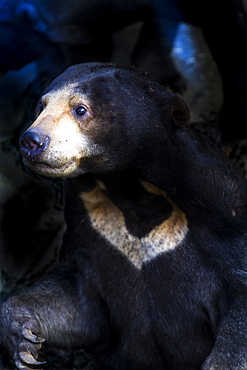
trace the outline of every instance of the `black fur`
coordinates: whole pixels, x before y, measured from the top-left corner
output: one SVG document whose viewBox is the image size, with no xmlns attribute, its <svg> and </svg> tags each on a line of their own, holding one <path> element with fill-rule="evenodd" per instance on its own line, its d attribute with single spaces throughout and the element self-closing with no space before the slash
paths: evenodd
<svg viewBox="0 0 247 370">
<path fill-rule="evenodd" d="M 42 336 L 51 347 L 69 350 L 83 348 L 94 355 L 99 366 L 105 369 L 134 370 L 160 369 L 177 370 L 238 370 L 247 368 L 247 363 L 246 210 L 246 182 L 238 168 L 216 147 L 189 126 L 189 108 L 183 99 L 167 92 L 141 72 L 135 69 L 96 63 L 72 67 L 53 82 L 46 93 L 55 94 L 71 83 L 76 83 L 75 89 L 87 96 L 93 107 L 94 124 L 81 125 L 81 129 L 103 149 L 102 153 L 108 156 L 108 162 L 100 162 L 98 158 L 82 160 L 76 177 L 65 179 L 65 213 L 67 227 L 59 263 L 39 282 L 31 288 L 8 299 L 1 307 L 1 329 L 3 341 L 16 363 L 20 363 L 20 352 L 31 352 L 35 358 L 39 346 L 21 333 L 24 326 L 37 336 Z M 135 265 L 135 252 L 115 247 L 101 232 L 101 215 L 109 214 L 109 230 L 116 239 L 122 230 L 114 230 L 115 214 L 123 215 L 128 235 L 135 240 L 151 240 L 174 233 L 179 222 L 170 225 L 163 236 L 161 225 L 170 219 L 174 210 L 186 217 L 188 230 L 177 245 L 160 253 L 145 251 L 141 266 Z M 99 228 L 94 228 L 93 207 L 98 207 Z M 157 226 L 158 234 L 152 239 L 151 234 Z M 34 169 L 36 158 L 28 164 Z M 152 184 L 152 191 L 142 184 Z"/>
</svg>

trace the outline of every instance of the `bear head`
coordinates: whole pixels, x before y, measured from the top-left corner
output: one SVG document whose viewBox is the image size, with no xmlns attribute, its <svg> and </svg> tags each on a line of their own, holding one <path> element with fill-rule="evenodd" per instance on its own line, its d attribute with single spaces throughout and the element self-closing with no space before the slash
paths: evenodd
<svg viewBox="0 0 247 370">
<path fill-rule="evenodd" d="M 142 150 L 146 153 L 153 151 L 157 140 L 169 140 L 174 130 L 186 127 L 189 123 L 189 109 L 184 99 L 177 95 L 165 91 L 163 87 L 154 82 L 143 72 L 135 68 L 101 63 L 86 63 L 72 66 L 52 82 L 41 98 L 37 110 L 36 119 L 32 125 L 22 136 L 20 148 L 25 164 L 36 172 L 46 176 L 59 177 L 76 176 L 87 172 L 102 173 L 123 169 L 130 163 L 136 160 Z"/>
</svg>

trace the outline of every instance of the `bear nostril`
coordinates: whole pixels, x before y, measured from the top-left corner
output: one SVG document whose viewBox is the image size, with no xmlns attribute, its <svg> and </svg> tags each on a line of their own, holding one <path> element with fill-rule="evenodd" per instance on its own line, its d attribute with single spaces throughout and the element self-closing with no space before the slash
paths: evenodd
<svg viewBox="0 0 247 370">
<path fill-rule="evenodd" d="M 31 131 L 28 131 L 22 136 L 21 141 L 21 149 L 26 151 L 31 154 L 35 154 L 41 151 L 45 150 L 49 142 L 49 137 L 45 135 Z"/>
<path fill-rule="evenodd" d="M 26 135 L 22 138 L 21 143 L 21 145 L 30 151 L 35 151 L 39 146 L 39 141 L 38 141 L 34 138 Z"/>
</svg>

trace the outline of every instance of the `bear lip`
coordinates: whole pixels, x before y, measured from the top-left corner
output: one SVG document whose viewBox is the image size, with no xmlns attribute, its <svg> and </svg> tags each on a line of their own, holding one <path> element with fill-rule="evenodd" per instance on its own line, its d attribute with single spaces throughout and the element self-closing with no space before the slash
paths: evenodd
<svg viewBox="0 0 247 370">
<path fill-rule="evenodd" d="M 67 169 L 75 163 L 74 159 L 73 161 L 72 159 L 71 161 L 63 165 L 59 166 L 53 165 L 43 161 L 29 162 L 31 161 L 25 161 L 26 166 L 27 165 L 36 172 L 42 174 L 49 176 L 50 174 L 50 176 L 64 173 L 66 170 Z"/>
</svg>

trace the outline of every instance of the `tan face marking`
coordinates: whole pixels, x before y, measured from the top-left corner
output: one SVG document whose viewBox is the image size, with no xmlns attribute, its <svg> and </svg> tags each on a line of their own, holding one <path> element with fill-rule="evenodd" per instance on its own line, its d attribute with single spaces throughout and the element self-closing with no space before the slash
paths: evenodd
<svg viewBox="0 0 247 370">
<path fill-rule="evenodd" d="M 79 124 L 73 116 L 72 109 L 74 106 L 82 104 L 90 106 L 85 95 L 74 93 L 74 85 L 70 84 L 61 90 L 49 93 L 42 98 L 44 109 L 30 127 L 32 131 L 40 132 L 49 137 L 49 147 L 45 150 L 37 163 L 33 161 L 27 164 L 35 167 L 35 171 L 48 176 L 59 177 L 65 177 L 76 172 L 80 165 L 81 160 L 97 154 L 101 150 L 88 137 L 85 130 L 81 129 Z M 88 110 L 88 117 L 83 122 L 84 126 L 93 118 L 89 108 Z"/>
<path fill-rule="evenodd" d="M 188 231 L 188 223 L 185 214 L 172 202 L 168 199 L 165 192 L 147 182 L 141 182 L 142 186 L 149 192 L 164 197 L 172 205 L 173 211 L 170 217 L 154 228 L 148 234 L 141 238 L 131 235 L 126 227 L 124 215 L 111 201 L 106 195 L 104 187 L 100 182 L 95 189 L 90 192 L 81 193 L 81 197 L 87 210 L 93 227 L 114 246 L 127 256 L 132 263 L 140 270 L 142 264 L 154 258 L 161 253 L 169 251 L 177 247 L 183 240 L 186 236 Z"/>
</svg>

